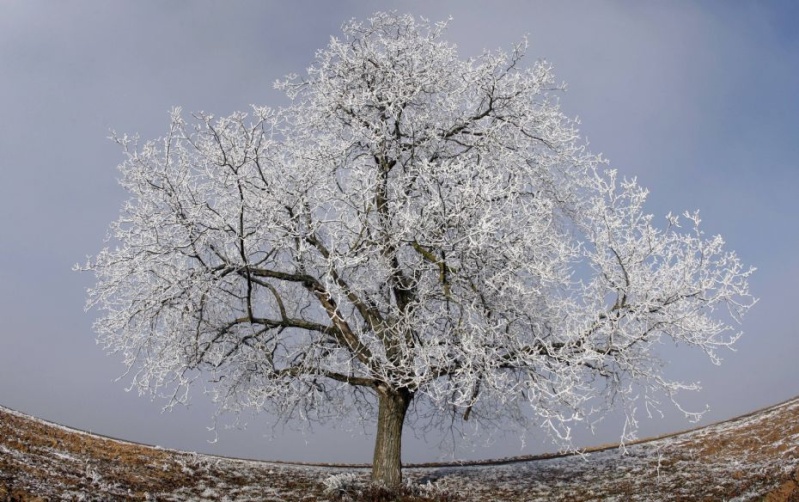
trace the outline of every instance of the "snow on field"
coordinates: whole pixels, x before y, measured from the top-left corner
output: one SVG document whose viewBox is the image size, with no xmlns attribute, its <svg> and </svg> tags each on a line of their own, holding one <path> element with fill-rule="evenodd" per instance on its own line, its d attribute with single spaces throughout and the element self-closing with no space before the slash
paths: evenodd
<svg viewBox="0 0 799 502">
<path fill-rule="evenodd" d="M 753 500 L 769 494 L 771 500 L 790 500 L 799 496 L 799 398 L 744 417 L 688 432 L 617 448 L 600 449 L 579 455 L 508 459 L 476 465 L 439 464 L 407 467 L 403 472 L 408 483 L 416 487 L 421 500 L 514 501 L 585 500 Z M 0 500 L 60 500 L 265 501 L 340 500 L 364 490 L 369 476 L 369 467 L 289 464 L 232 459 L 169 450 L 106 438 L 43 421 L 0 407 Z"/>
</svg>

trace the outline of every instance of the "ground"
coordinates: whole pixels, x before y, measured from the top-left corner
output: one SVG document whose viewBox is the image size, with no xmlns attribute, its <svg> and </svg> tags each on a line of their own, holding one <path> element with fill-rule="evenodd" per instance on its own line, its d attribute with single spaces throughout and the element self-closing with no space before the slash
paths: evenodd
<svg viewBox="0 0 799 502">
<path fill-rule="evenodd" d="M 736 419 L 687 432 L 620 447 L 595 448 L 581 455 L 525 457 L 467 464 L 428 464 L 404 468 L 405 480 L 417 488 L 418 500 L 483 501 L 692 500 L 799 501 L 799 398 L 790 401 Z M 369 466 L 309 465 L 241 460 L 168 450 L 98 436 L 50 423 L 0 407 L 0 501 L 103 500 L 214 501 L 338 501 L 363 490 L 369 475 Z"/>
</svg>

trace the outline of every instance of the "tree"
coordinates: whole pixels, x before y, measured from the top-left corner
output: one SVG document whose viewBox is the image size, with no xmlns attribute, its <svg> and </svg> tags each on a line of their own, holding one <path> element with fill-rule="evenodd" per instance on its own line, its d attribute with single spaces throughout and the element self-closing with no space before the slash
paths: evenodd
<svg viewBox="0 0 799 502">
<path fill-rule="evenodd" d="M 118 137 L 125 151 L 121 182 L 131 196 L 110 231 L 119 246 L 103 250 L 85 266 L 98 276 L 87 303 L 104 311 L 96 324 L 99 339 L 108 351 L 122 354 L 138 388 L 155 392 L 170 389 L 172 403 L 186 400 L 191 383 L 207 377 L 221 410 L 266 409 L 283 417 L 319 420 L 355 412 L 378 419 L 372 478 L 392 486 L 401 481 L 401 435 L 410 404 L 456 420 L 540 425 L 568 445 L 570 424 L 621 398 L 633 423 L 635 395 L 648 402 L 690 386 L 665 378 L 655 347 L 665 339 L 698 347 L 718 363 L 717 351 L 737 340 L 736 325 L 754 301 L 748 290 L 749 269 L 717 237 L 704 236 L 697 213 L 668 217 L 660 230 L 643 208 L 647 192 L 633 180 L 621 180 L 581 143 L 575 123 L 564 116 L 551 95 L 560 89 L 548 64 L 521 65 L 527 44 L 464 61 L 442 37 L 445 25 L 382 12 L 366 22 L 346 23 L 343 39 L 332 39 L 303 77 L 290 77 L 277 84 L 292 101 L 283 109 L 258 108 L 219 119 L 202 113 L 187 122 L 176 108 L 168 134 L 157 142 Z"/>
</svg>

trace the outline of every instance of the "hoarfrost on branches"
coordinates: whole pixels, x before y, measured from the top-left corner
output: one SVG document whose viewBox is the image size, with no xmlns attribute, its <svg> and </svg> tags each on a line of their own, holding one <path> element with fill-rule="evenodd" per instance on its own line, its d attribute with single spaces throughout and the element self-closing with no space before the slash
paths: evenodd
<svg viewBox="0 0 799 502">
<path fill-rule="evenodd" d="M 570 424 L 597 410 L 597 396 L 623 396 L 631 415 L 638 392 L 648 401 L 688 386 L 664 378 L 655 346 L 667 339 L 698 347 L 717 364 L 719 351 L 738 339 L 737 323 L 753 302 L 746 282 L 751 273 L 718 237 L 703 235 L 698 214 L 669 215 L 662 228 L 643 209 L 647 192 L 633 180 L 622 180 L 581 143 L 575 122 L 562 115 L 554 95 L 560 88 L 548 63 L 523 64 L 526 41 L 507 52 L 489 52 L 465 61 L 442 36 L 446 26 L 395 14 L 378 14 L 364 23 L 353 21 L 317 55 L 306 75 L 277 83 L 293 101 L 284 110 L 261 107 L 222 118 L 200 113 L 188 120 L 174 109 L 168 134 L 157 142 L 117 137 L 126 154 L 121 182 L 131 196 L 110 231 L 119 247 L 104 249 L 86 265 L 98 276 L 88 303 L 104 311 L 95 325 L 102 345 L 123 355 L 139 390 L 169 390 L 173 401 L 183 401 L 193 380 L 208 377 L 221 410 L 266 409 L 284 416 L 322 420 L 352 412 L 369 417 L 378 398 L 381 417 L 394 415 L 402 428 L 409 403 L 464 420 L 529 423 L 568 442 Z"/>
</svg>

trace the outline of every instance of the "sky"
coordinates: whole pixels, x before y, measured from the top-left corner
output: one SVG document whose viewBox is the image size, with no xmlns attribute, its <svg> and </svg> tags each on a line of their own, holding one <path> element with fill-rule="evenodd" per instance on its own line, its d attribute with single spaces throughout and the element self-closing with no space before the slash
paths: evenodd
<svg viewBox="0 0 799 502">
<path fill-rule="evenodd" d="M 700 392 L 682 394 L 681 400 L 691 411 L 707 409 L 702 424 L 723 420 L 799 395 L 799 307 L 799 195 L 799 31 L 799 3 L 790 1 L 641 2 L 637 1 L 402 1 L 138 1 L 134 2 L 2 0 L 0 12 L 0 405 L 73 427 L 163 447 L 250 458 L 332 462 L 371 462 L 374 435 L 345 419 L 339 428 L 318 427 L 306 435 L 274 426 L 272 417 L 246 415 L 247 429 L 208 431 L 214 407 L 198 388 L 189 407 L 162 413 L 165 401 L 129 392 L 120 358 L 107 356 L 95 342 L 92 324 L 97 312 L 84 310 L 86 291 L 94 277 L 71 269 L 102 249 L 107 230 L 127 196 L 117 184 L 121 150 L 108 138 L 112 130 L 153 140 L 167 132 L 170 107 L 226 115 L 254 104 L 278 106 L 287 101 L 271 84 L 289 73 L 301 73 L 349 18 L 366 19 L 374 10 L 396 10 L 437 21 L 453 17 L 446 36 L 467 57 L 529 38 L 528 64 L 546 58 L 569 89 L 559 97 L 564 112 L 581 120 L 581 131 L 594 153 L 602 153 L 623 176 L 634 177 L 651 191 L 646 209 L 658 218 L 671 211 L 700 210 L 706 233 L 721 234 L 746 264 L 758 267 L 750 288 L 760 300 L 743 322 L 744 336 L 718 367 L 686 348 L 664 348 L 669 375 L 703 384 Z M 554 449 L 533 427 L 522 446 L 518 436 L 500 437 L 484 447 L 481 439 L 454 454 L 464 460 L 550 451 Z M 402 451 L 406 463 L 441 459 L 442 430 L 419 438 L 407 430 Z M 640 422 L 641 436 L 673 432 L 693 426 L 667 404 L 663 416 Z M 577 446 L 618 441 L 622 426 L 610 416 L 593 435 L 577 432 Z"/>
</svg>

